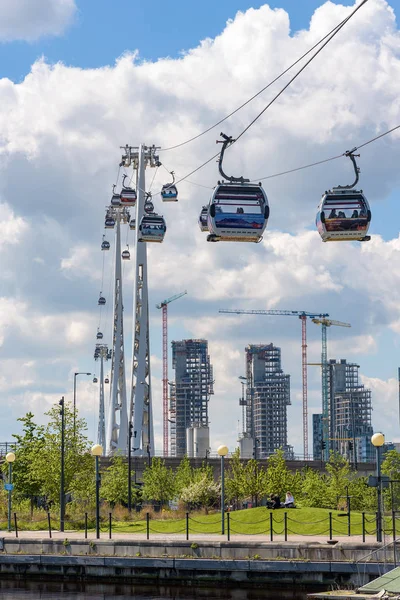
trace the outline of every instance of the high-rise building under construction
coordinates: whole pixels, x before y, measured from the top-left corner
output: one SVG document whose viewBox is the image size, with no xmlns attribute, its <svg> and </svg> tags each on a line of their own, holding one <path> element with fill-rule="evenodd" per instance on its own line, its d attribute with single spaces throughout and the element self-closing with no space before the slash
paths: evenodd
<svg viewBox="0 0 400 600">
<path fill-rule="evenodd" d="M 329 382 L 329 450 L 337 452 L 347 457 L 352 463 L 374 461 L 374 449 L 370 441 L 373 431 L 371 420 L 372 407 L 371 398 L 371 391 L 359 383 L 359 365 L 347 362 L 346 358 L 339 361 L 331 360 L 327 363 Z M 313 454 L 315 459 L 321 458 L 322 420 L 317 419 L 321 429 L 320 436 L 315 430 Z"/>
<path fill-rule="evenodd" d="M 284 374 L 281 365 L 281 349 L 272 344 L 266 345 L 250 345 L 246 347 L 246 389 L 245 424 L 246 430 L 239 441 L 242 457 L 251 457 L 262 458 L 271 455 L 278 449 L 283 449 L 289 458 L 294 452 L 287 442 L 287 407 L 290 403 L 290 375 Z"/>
<path fill-rule="evenodd" d="M 177 456 L 202 457 L 206 458 L 209 452 L 209 430 L 208 403 L 213 390 L 213 371 L 208 352 L 208 341 L 201 339 L 191 339 L 172 342 L 172 359 L 175 372 L 175 383 L 170 386 L 171 456 Z"/>
</svg>

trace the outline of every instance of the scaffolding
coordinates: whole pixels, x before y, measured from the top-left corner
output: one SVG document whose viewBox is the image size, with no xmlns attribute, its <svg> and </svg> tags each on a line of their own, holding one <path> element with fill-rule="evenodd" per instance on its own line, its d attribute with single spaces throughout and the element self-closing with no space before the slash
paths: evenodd
<svg viewBox="0 0 400 600">
<path fill-rule="evenodd" d="M 373 460 L 374 454 L 370 439 L 373 433 L 372 422 L 372 410 L 371 391 L 359 383 L 359 365 L 352 363 L 348 363 L 344 358 L 339 361 L 329 360 L 329 378 L 330 400 L 329 414 L 330 426 L 330 450 L 337 452 L 354 462 Z"/>
<path fill-rule="evenodd" d="M 293 450 L 287 443 L 287 406 L 291 404 L 290 399 L 290 376 L 283 373 L 281 366 L 281 349 L 276 347 L 272 343 L 268 345 L 250 345 L 246 347 L 246 374 L 247 378 L 246 403 L 246 431 L 254 440 L 254 446 L 257 451 L 257 457 L 262 458 L 271 455 L 278 449 L 283 449 L 288 457 L 293 454 Z"/>
<path fill-rule="evenodd" d="M 213 370 L 208 352 L 208 341 L 201 339 L 192 339 L 172 342 L 172 363 L 175 370 L 175 384 L 170 396 L 170 410 L 175 412 L 174 416 L 171 411 L 171 420 L 174 424 L 173 433 L 171 427 L 171 456 L 183 456 L 188 453 L 187 436 L 187 430 L 194 428 L 208 428 L 209 423 L 208 414 L 208 404 L 210 397 L 213 393 Z"/>
</svg>

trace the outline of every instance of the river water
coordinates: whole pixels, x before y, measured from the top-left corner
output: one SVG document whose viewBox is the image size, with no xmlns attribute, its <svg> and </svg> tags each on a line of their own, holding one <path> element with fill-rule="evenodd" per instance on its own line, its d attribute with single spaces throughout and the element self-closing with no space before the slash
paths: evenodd
<svg viewBox="0 0 400 600">
<path fill-rule="evenodd" d="M 153 587 L 155 586 L 84 584 L 48 582 L 10 581 L 1 580 L 0 585 L 0 598 L 10 600 L 29 600 L 33 599 L 62 600 L 193 600 L 306 600 L 306 594 L 315 590 L 290 590 L 282 589 L 276 590 L 254 589 L 230 589 L 222 587 L 207 588 L 203 587 Z"/>
</svg>

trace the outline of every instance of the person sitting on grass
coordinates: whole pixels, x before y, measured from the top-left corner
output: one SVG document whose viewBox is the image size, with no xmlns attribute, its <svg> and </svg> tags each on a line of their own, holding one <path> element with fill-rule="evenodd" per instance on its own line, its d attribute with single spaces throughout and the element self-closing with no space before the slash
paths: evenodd
<svg viewBox="0 0 400 600">
<path fill-rule="evenodd" d="M 294 498 L 290 491 L 289 490 L 286 494 L 284 505 L 285 505 L 285 508 L 295 508 Z"/>
</svg>

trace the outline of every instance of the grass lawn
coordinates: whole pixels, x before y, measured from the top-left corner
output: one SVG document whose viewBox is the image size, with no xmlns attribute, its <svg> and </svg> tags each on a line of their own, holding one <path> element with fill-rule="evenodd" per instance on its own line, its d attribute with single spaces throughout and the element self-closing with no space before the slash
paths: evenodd
<svg viewBox="0 0 400 600">
<path fill-rule="evenodd" d="M 274 535 L 283 535 L 285 530 L 285 512 L 286 512 L 288 540 L 293 535 L 313 536 L 318 535 L 329 537 L 329 513 L 332 512 L 332 537 L 348 535 L 348 515 L 338 516 L 342 511 L 314 508 L 300 508 L 274 511 L 261 507 L 237 511 L 233 511 L 229 514 L 231 534 L 265 535 L 270 537 L 271 517 Z M 221 534 L 221 516 L 218 511 L 211 514 L 191 513 L 189 517 L 189 534 Z M 186 518 L 173 518 L 173 513 L 167 512 L 150 519 L 150 534 L 184 534 L 186 530 Z M 140 514 L 132 513 L 132 521 L 121 520 L 112 522 L 112 532 L 117 533 L 146 534 L 146 519 L 143 512 Z M 18 529 L 23 530 L 45 531 L 48 526 L 46 517 L 32 522 L 18 519 Z M 362 535 L 362 513 L 351 511 L 350 528 L 351 535 Z M 365 514 L 365 535 L 374 535 L 376 526 L 374 514 Z M 66 518 L 65 530 L 83 531 L 83 520 L 75 523 Z M 58 529 L 59 522 L 55 514 L 51 517 L 53 529 Z M 391 533 L 391 518 L 386 516 L 385 525 L 387 531 Z M 108 530 L 108 523 L 106 519 L 101 526 L 102 531 Z M 225 534 L 227 531 L 227 524 L 228 516 L 225 515 Z M 0 529 L 6 529 L 6 522 L 1 522 Z M 93 531 L 93 519 L 90 525 L 89 531 Z"/>
</svg>

